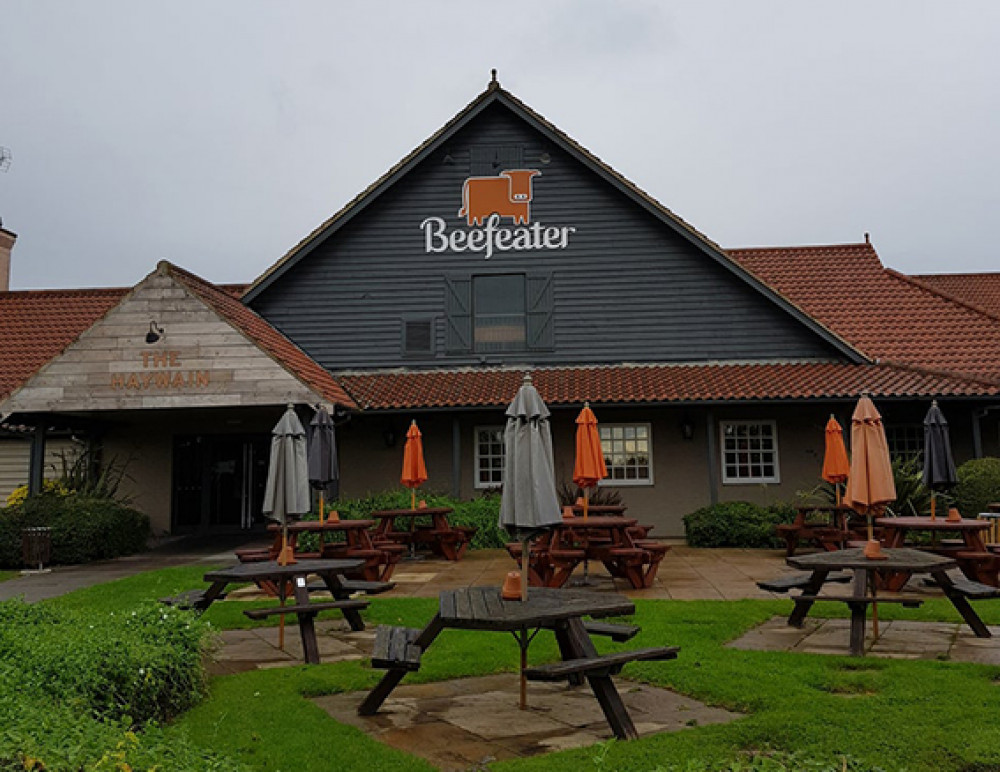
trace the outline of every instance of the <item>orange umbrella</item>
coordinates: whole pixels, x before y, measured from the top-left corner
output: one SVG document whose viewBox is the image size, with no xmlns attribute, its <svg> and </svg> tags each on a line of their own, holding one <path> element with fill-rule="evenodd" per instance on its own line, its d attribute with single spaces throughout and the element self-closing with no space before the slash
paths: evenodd
<svg viewBox="0 0 1000 772">
<path fill-rule="evenodd" d="M 407 432 L 404 449 L 403 464 L 401 479 L 402 484 L 411 489 L 411 509 L 415 509 L 415 490 L 428 479 L 423 454 L 421 434 L 414 419 Z"/>
<path fill-rule="evenodd" d="M 842 427 L 831 414 L 825 428 L 825 451 L 821 478 L 834 485 L 837 505 L 841 504 L 840 485 L 847 481 L 850 471 L 850 464 L 845 446 Z"/>
<path fill-rule="evenodd" d="M 869 545 L 866 549 L 866 556 L 871 557 L 879 556 L 878 543 L 874 539 L 872 521 L 874 517 L 883 513 L 886 505 L 896 500 L 896 493 L 891 460 L 881 416 L 868 396 L 862 395 L 852 416 L 851 440 L 852 454 L 848 484 L 843 501 L 858 512 L 868 517 Z"/>
<path fill-rule="evenodd" d="M 584 490 L 584 518 L 587 517 L 589 501 L 589 489 L 597 486 L 600 480 L 608 476 L 597 426 L 597 420 L 587 401 L 576 420 L 577 427 L 576 436 L 576 451 L 573 478 L 574 483 Z"/>
</svg>

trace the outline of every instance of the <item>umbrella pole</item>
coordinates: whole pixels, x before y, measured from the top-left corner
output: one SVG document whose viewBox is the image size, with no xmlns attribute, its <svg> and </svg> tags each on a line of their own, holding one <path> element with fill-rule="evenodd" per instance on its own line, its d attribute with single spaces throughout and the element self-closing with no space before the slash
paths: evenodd
<svg viewBox="0 0 1000 772">
<path fill-rule="evenodd" d="M 321 525 L 324 523 L 324 499 L 322 489 L 319 494 L 319 521 Z"/>
<path fill-rule="evenodd" d="M 521 601 L 527 601 L 528 595 L 529 573 L 529 554 L 530 548 L 528 539 L 522 540 L 522 566 L 521 589 Z M 524 655 L 522 648 L 522 660 Z M 523 670 L 523 662 L 522 664 L 522 672 Z"/>
<path fill-rule="evenodd" d="M 935 497 L 933 489 L 931 492 L 931 517 L 932 521 L 936 519 L 935 506 Z"/>
<path fill-rule="evenodd" d="M 411 510 L 415 510 L 416 506 L 415 501 L 415 489 L 411 489 Z"/>
<path fill-rule="evenodd" d="M 869 573 L 871 583 L 872 601 L 873 629 L 873 643 L 877 641 L 879 637 L 878 614 L 878 609 L 877 602 L 875 599 L 877 595 L 877 587 L 876 580 L 873 573 Z"/>
</svg>

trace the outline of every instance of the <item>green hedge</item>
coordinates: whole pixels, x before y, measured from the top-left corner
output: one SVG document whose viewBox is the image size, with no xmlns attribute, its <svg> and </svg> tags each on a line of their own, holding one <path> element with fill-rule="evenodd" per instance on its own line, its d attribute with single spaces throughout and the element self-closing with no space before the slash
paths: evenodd
<svg viewBox="0 0 1000 772">
<path fill-rule="evenodd" d="M 27 500 L 21 505 L 0 509 L 0 567 L 22 568 L 22 528 L 44 525 L 51 528 L 52 553 L 50 561 L 54 564 L 78 564 L 136 553 L 145 549 L 150 535 L 150 525 L 147 515 L 109 499 L 70 495 L 40 495 Z"/>
<path fill-rule="evenodd" d="M 1000 501 L 1000 458 L 989 457 L 967 461 L 957 468 L 959 483 L 952 492 L 955 504 L 963 516 L 974 517 L 980 512 L 987 511 L 988 504 Z"/>
<path fill-rule="evenodd" d="M 193 614 L 150 603 L 112 614 L 86 613 L 56 609 L 43 604 L 29 605 L 17 600 L 0 603 L 0 769 L 93 769 L 228 770 L 237 768 L 225 760 L 217 759 L 173 736 L 168 742 L 157 726 L 193 706 L 205 694 L 206 678 L 202 662 L 212 640 L 209 627 Z"/>
<path fill-rule="evenodd" d="M 795 516 L 795 509 L 787 504 L 776 504 L 765 507 L 745 501 L 730 501 L 703 508 L 689 514 L 683 518 L 688 545 L 695 547 L 721 547 L 772 548 L 781 546 L 775 535 L 775 526 L 780 523 L 792 522 Z"/>
</svg>

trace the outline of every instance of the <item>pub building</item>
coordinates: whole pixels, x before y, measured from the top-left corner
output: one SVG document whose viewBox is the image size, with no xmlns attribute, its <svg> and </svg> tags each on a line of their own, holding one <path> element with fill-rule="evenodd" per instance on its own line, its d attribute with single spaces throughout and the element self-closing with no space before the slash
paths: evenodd
<svg viewBox="0 0 1000 772">
<path fill-rule="evenodd" d="M 935 398 L 950 422 L 956 460 L 1000 454 L 1000 274 L 906 276 L 883 266 L 869 239 L 842 245 L 737 249 L 721 248 L 500 86 L 494 77 L 485 90 L 439 130 L 247 286 L 215 285 L 165 261 L 132 288 L 0 292 L 0 494 L 53 473 L 59 456 L 98 447 L 104 463 L 127 463 L 127 485 L 158 534 L 217 534 L 263 527 L 261 508 L 271 429 L 289 403 L 307 424 L 318 404 L 335 411 L 343 498 L 398 486 L 404 431 L 414 418 L 422 431 L 431 489 L 468 499 L 502 484 L 504 410 L 528 372 L 551 409 L 557 483 L 572 479 L 576 414 L 587 400 L 597 415 L 610 478 L 601 484 L 619 492 L 631 515 L 654 525 L 657 537 L 682 537 L 684 514 L 725 500 L 786 501 L 819 484 L 826 421 L 832 413 L 848 431 L 856 398 L 867 391 L 883 414 L 892 453 L 910 457 L 922 451 L 922 418 Z M 3 229 L 0 250 L 6 276 L 15 234 Z"/>
</svg>

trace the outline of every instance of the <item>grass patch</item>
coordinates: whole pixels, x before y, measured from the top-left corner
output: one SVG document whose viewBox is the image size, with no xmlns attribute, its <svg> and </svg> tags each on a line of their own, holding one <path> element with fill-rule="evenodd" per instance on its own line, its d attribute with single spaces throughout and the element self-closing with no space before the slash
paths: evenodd
<svg viewBox="0 0 1000 772">
<path fill-rule="evenodd" d="M 701 726 L 626 743 L 614 742 L 522 760 L 493 763 L 492 770 L 535 770 L 577 772 L 584 769 L 684 772 L 751 770 L 933 770 L 943 772 L 1000 768 L 1000 731 L 990 717 L 1000 712 L 1000 668 L 952 662 L 867 659 L 731 649 L 724 645 L 774 615 L 787 616 L 792 605 L 786 600 L 702 601 L 636 601 L 639 635 L 627 644 L 599 640 L 601 651 L 670 644 L 682 647 L 677 661 L 632 663 L 623 672 L 627 677 L 675 690 L 710 704 L 746 713 L 747 717 L 726 725 Z M 428 770 L 428 764 L 378 743 L 359 731 L 335 722 L 307 697 L 372 688 L 382 673 L 357 662 L 258 671 L 213 679 L 206 699 L 164 730 L 258 770 Z M 516 671 L 518 650 L 511 636 L 446 630 L 424 656 L 421 671 L 407 676 L 404 684 Z M 119 612 L 129 604 L 203 586 L 204 566 L 165 569 L 85 589 L 46 603 Z M 421 627 L 436 611 L 437 599 L 377 597 L 363 614 L 367 622 Z M 958 622 L 960 618 L 947 600 L 930 600 L 917 610 L 885 606 L 879 617 Z M 205 615 L 214 627 L 258 627 L 242 615 L 246 602 L 216 602 Z M 531 645 L 529 661 L 539 663 L 559 657 L 553 636 L 543 631 Z M 1000 624 L 1000 603 L 982 602 L 974 604 L 988 624 Z M 847 617 L 845 604 L 817 604 L 813 616 Z"/>
<path fill-rule="evenodd" d="M 0 582 L 2 582 L 13 579 L 20 576 L 20 572 L 12 570 L 0 570 Z"/>
</svg>

